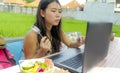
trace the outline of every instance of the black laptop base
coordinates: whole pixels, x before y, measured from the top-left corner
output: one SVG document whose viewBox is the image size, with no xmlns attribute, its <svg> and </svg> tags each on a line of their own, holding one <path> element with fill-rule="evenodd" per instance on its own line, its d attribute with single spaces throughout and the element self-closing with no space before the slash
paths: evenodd
<svg viewBox="0 0 120 73">
<path fill-rule="evenodd" d="M 72 48 L 70 49 L 69 49 L 61 53 L 59 53 L 53 56 L 47 57 L 51 59 L 52 59 L 55 66 L 61 68 L 66 69 L 64 70 L 69 70 L 70 73 L 81 73 L 82 69 L 82 63 L 83 57 L 83 53 L 82 53 L 80 48 Z"/>
</svg>

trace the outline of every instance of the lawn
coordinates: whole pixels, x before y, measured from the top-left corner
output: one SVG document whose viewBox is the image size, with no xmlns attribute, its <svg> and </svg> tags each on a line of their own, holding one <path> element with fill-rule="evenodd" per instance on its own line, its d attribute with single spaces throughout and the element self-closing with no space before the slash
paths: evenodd
<svg viewBox="0 0 120 73">
<path fill-rule="evenodd" d="M 31 28 L 35 21 L 35 16 L 33 15 L 24 14 L 8 13 L 4 12 L 0 12 L 0 35 L 2 35 L 7 38 L 10 37 L 24 37 L 29 29 Z M 86 26 L 87 21 L 76 20 L 74 19 L 69 19 L 63 18 L 62 21 L 62 27 L 65 32 L 81 32 L 82 35 L 85 35 L 86 33 L 86 28 L 87 24 Z M 119 34 L 120 30 L 119 31 L 120 27 L 120 26 L 116 25 L 114 25 L 113 28 L 113 30 L 111 31 L 116 32 L 116 36 L 119 36 L 120 38 L 120 32 Z"/>
<path fill-rule="evenodd" d="M 30 28 L 33 24 L 34 20 L 35 17 L 32 15 L 22 14 L 10 13 L 0 12 L 0 34 L 4 36 L 5 37 L 17 37 L 24 36 L 26 33 Z"/>
</svg>

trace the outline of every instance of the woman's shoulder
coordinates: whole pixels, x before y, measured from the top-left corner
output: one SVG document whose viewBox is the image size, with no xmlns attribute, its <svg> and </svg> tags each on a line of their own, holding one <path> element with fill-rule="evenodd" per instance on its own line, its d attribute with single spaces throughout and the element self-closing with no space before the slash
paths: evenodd
<svg viewBox="0 0 120 73">
<path fill-rule="evenodd" d="M 32 39 L 37 40 L 37 34 L 38 33 L 34 32 L 32 29 L 28 31 L 25 37 L 25 39 L 31 40 Z"/>
<path fill-rule="evenodd" d="M 26 35 L 30 35 L 28 36 L 32 35 L 33 36 L 38 34 L 33 30 L 32 29 L 28 31 Z"/>
</svg>

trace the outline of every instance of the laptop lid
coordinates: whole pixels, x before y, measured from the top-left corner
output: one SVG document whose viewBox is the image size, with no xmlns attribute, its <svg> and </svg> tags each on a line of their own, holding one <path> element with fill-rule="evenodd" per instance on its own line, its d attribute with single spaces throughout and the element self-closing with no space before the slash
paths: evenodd
<svg viewBox="0 0 120 73">
<path fill-rule="evenodd" d="M 83 69 L 82 73 L 87 73 L 87 71 L 88 71 L 93 67 L 107 56 L 109 45 L 110 40 L 110 36 L 112 29 L 112 23 L 108 22 L 88 22 L 87 25 L 88 23 L 86 37 L 85 45 L 84 54 Z"/>
<path fill-rule="evenodd" d="M 93 67 L 99 62 L 106 57 L 108 50 L 109 43 L 109 39 L 111 32 L 112 27 L 112 23 L 102 22 L 103 23 L 99 22 L 88 22 L 86 35 L 86 39 L 84 53 L 81 51 L 81 49 L 76 48 L 78 49 L 72 48 L 74 49 L 69 49 L 63 52 L 50 56 L 48 57 L 52 59 L 55 65 L 61 68 L 67 69 L 72 73 L 87 73 L 87 71 L 91 69 Z M 77 59 L 76 57 L 77 55 Z"/>
</svg>

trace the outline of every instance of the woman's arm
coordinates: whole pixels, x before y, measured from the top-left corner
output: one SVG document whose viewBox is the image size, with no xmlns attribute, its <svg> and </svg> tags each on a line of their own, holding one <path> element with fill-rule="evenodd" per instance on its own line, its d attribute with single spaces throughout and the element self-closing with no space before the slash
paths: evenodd
<svg viewBox="0 0 120 73">
<path fill-rule="evenodd" d="M 42 38 L 40 42 L 40 47 L 38 47 L 38 44 L 37 33 L 32 30 L 29 32 L 28 32 L 24 40 L 24 45 L 23 45 L 25 57 L 27 59 L 35 58 L 39 58 L 45 56 L 46 52 L 50 49 L 51 49 L 51 44 L 49 40 L 50 39 L 48 39 L 45 37 Z M 37 48 L 40 48 L 38 51 Z M 37 52 L 36 53 L 36 51 L 37 51 Z"/>
<path fill-rule="evenodd" d="M 24 39 L 23 49 L 24 51 L 25 58 L 28 59 L 33 58 L 35 54 L 36 50 L 37 40 L 37 36 L 34 31 L 30 30 L 26 35 Z"/>
</svg>

